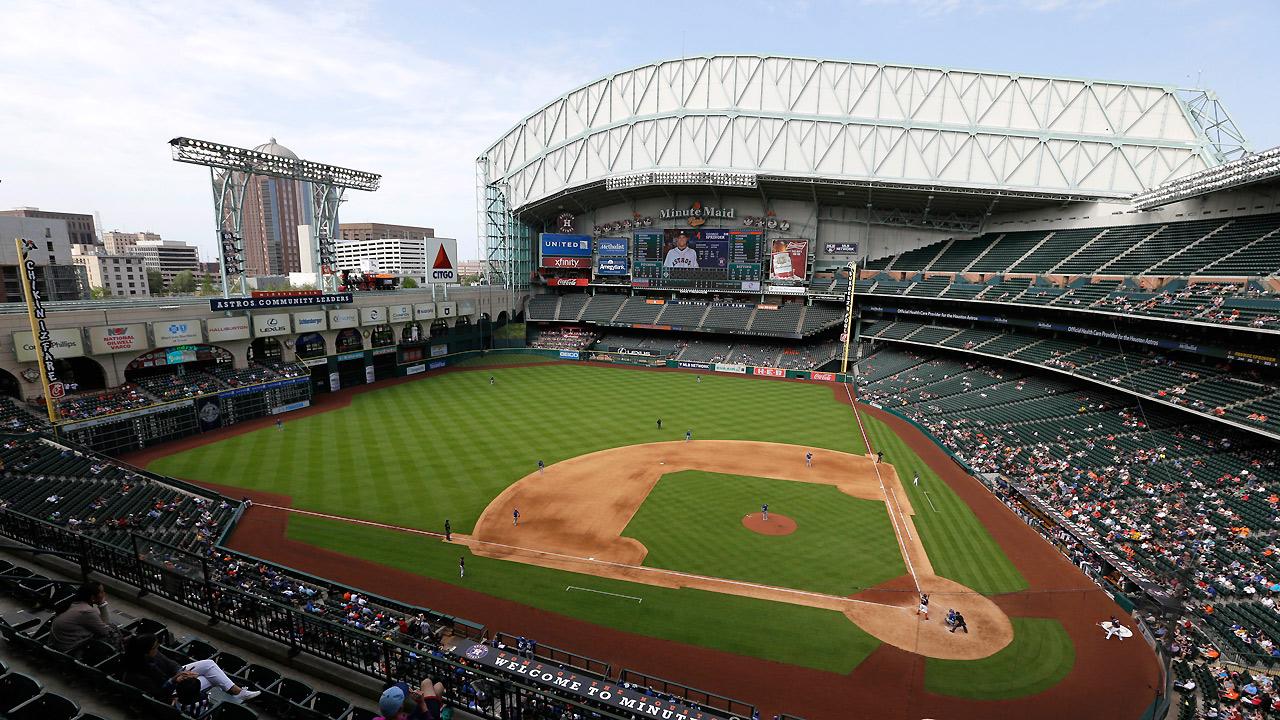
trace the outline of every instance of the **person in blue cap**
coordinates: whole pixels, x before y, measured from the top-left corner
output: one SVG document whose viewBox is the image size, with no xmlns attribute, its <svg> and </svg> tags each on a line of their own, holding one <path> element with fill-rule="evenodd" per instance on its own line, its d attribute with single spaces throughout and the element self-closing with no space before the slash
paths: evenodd
<svg viewBox="0 0 1280 720">
<path fill-rule="evenodd" d="M 383 720 L 438 720 L 442 706 L 443 685 L 428 678 L 423 680 L 418 689 L 411 689 L 407 683 L 399 682 L 386 688 L 379 699 L 379 711 Z"/>
</svg>

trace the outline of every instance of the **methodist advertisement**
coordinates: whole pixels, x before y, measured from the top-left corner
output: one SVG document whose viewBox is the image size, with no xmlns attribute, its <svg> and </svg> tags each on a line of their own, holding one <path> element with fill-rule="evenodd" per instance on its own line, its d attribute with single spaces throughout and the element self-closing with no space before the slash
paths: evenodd
<svg viewBox="0 0 1280 720">
<path fill-rule="evenodd" d="M 448 238 L 426 238 L 428 267 L 426 275 L 428 284 L 457 284 L 459 280 L 457 268 L 457 240 Z"/>
<path fill-rule="evenodd" d="M 170 347 L 180 345 L 204 343 L 204 334 L 199 320 L 176 320 L 167 322 L 155 322 L 151 323 L 152 332 L 156 347 Z"/>
<path fill-rule="evenodd" d="M 540 254 L 543 258 L 550 256 L 584 257 L 589 258 L 592 254 L 592 237 L 587 235 L 574 235 L 554 233 L 540 233 Z"/>
<path fill-rule="evenodd" d="M 804 280 L 807 275 L 809 241 L 801 239 L 774 239 L 771 243 L 771 253 L 770 280 Z"/>
<path fill-rule="evenodd" d="M 629 256 L 628 238 L 599 238 L 597 246 L 597 253 L 601 256 Z"/>
<path fill-rule="evenodd" d="M 150 347 L 146 337 L 145 325 L 139 324 L 94 327 L 89 329 L 90 348 L 93 354 L 108 354 L 120 352 L 132 352 L 145 350 Z"/>
</svg>

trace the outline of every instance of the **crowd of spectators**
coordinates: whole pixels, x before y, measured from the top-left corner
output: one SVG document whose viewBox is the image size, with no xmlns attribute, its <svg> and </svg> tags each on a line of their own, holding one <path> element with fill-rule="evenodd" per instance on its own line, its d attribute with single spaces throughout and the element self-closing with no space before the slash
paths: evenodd
<svg viewBox="0 0 1280 720">
<path fill-rule="evenodd" d="M 597 334 L 581 326 L 560 326 L 554 328 L 540 329 L 536 331 L 530 343 L 530 347 L 542 349 L 583 351 L 598 340 Z"/>
<path fill-rule="evenodd" d="M 1088 538 L 1128 559 L 1141 579 L 1167 589 L 1184 600 L 1186 613 L 1211 640 L 1189 641 L 1184 636 L 1181 648 L 1196 647 L 1195 653 L 1228 651 L 1257 663 L 1280 665 L 1280 615 L 1275 611 L 1280 598 L 1280 450 L 1262 440 L 1203 425 L 1171 411 L 1142 406 L 1126 396 L 1035 379 L 1012 370 L 893 350 L 880 350 L 859 364 L 863 398 L 886 406 L 920 424 L 976 472 L 996 474 L 1062 512 L 1073 527 L 1046 535 L 1083 567 L 1102 566 L 1103 560 L 1066 535 Z"/>
</svg>

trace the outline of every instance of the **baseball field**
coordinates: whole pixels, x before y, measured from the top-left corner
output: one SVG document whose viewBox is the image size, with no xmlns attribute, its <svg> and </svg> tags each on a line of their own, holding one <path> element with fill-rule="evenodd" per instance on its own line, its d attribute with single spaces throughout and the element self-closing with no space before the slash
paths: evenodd
<svg viewBox="0 0 1280 720">
<path fill-rule="evenodd" d="M 153 471 L 228 488 L 256 498 L 230 543 L 238 549 L 558 646 L 756 703 L 768 709 L 826 718 L 850 698 L 916 713 L 961 707 L 972 713 L 1038 707 L 1040 717 L 1077 715 L 1044 710 L 1048 698 L 1081 704 L 1081 684 L 1136 683 L 1153 671 L 1141 642 L 1102 648 L 1092 624 L 1115 610 L 1110 600 L 913 428 L 875 410 L 855 414 L 844 385 L 548 361 L 529 355 L 493 354 L 434 375 L 319 399 L 313 408 L 288 416 L 282 431 L 265 422 L 147 451 L 137 459 Z M 941 621 L 951 607 L 963 611 L 970 632 L 950 633 Z M 1144 703 L 1134 701 L 1091 716 L 1136 718 Z M 930 619 L 916 615 L 920 591 L 932 595 Z"/>
</svg>

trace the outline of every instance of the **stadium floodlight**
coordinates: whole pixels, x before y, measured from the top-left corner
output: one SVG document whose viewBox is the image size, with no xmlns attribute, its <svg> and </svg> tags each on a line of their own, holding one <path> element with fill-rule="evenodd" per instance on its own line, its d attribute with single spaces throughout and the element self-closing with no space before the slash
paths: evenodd
<svg viewBox="0 0 1280 720">
<path fill-rule="evenodd" d="M 676 171 L 648 171 L 628 174 L 606 178 L 606 191 L 622 190 L 645 186 L 684 185 L 710 186 L 753 189 L 758 187 L 757 175 L 749 173 L 706 170 L 680 170 Z"/>
<path fill-rule="evenodd" d="M 1136 194 L 1129 199 L 1131 203 L 1137 210 L 1147 210 L 1190 198 L 1254 183 L 1280 178 L 1280 146 L 1258 153 L 1250 154 L 1230 162 L 1176 179 L 1146 192 Z"/>
<path fill-rule="evenodd" d="M 335 241 L 338 229 L 338 210 L 345 189 L 376 191 L 380 185 L 381 175 L 198 139 L 179 137 L 169 141 L 173 160 L 210 168 L 212 177 L 224 298 L 230 294 L 229 277 L 237 277 L 241 295 L 248 292 L 245 276 L 242 224 L 243 200 L 250 176 L 266 176 L 310 183 L 312 218 L 310 245 L 315 265 L 312 269 L 322 290 L 336 290 L 336 276 L 332 274 L 337 261 Z"/>
</svg>

